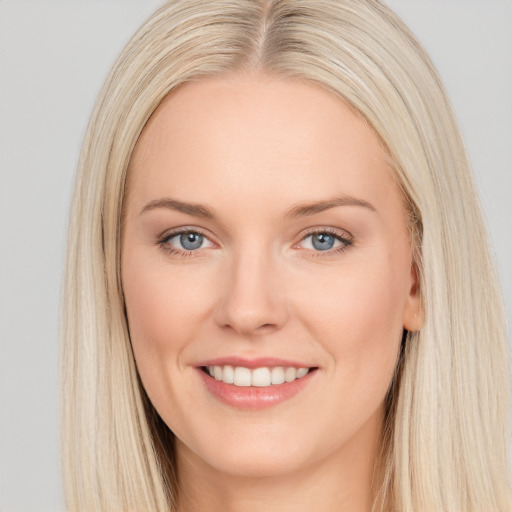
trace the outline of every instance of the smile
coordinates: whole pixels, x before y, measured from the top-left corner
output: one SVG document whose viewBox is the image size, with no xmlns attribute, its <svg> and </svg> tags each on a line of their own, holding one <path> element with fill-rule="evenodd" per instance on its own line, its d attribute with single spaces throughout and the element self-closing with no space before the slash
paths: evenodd
<svg viewBox="0 0 512 512">
<path fill-rule="evenodd" d="M 209 394 L 225 404 L 238 409 L 249 410 L 256 410 L 274 406 L 290 399 L 312 384 L 319 369 L 316 365 L 309 367 L 302 363 L 271 358 L 262 358 L 254 360 L 248 360 L 241 358 L 230 357 L 221 359 L 206 361 L 196 367 L 197 373 Z"/>
<path fill-rule="evenodd" d="M 241 366 L 224 365 L 224 366 L 215 365 L 203 367 L 203 370 L 207 371 L 211 377 L 218 381 L 240 387 L 265 387 L 279 385 L 286 383 L 290 383 L 305 376 L 309 373 L 310 368 L 280 367 L 261 367 L 252 369 Z"/>
</svg>

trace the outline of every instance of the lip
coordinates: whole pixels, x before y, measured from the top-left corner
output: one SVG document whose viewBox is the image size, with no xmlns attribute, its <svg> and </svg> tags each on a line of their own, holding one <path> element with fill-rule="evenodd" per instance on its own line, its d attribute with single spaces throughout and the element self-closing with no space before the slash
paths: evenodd
<svg viewBox="0 0 512 512">
<path fill-rule="evenodd" d="M 209 359 L 196 366 L 197 373 L 206 389 L 211 395 L 225 404 L 238 409 L 253 411 L 275 406 L 295 396 L 308 386 L 315 377 L 318 367 L 294 361 L 272 358 L 247 359 L 236 357 Z M 263 367 L 276 367 L 276 366 L 301 368 L 314 368 L 306 375 L 291 382 L 265 387 L 244 387 L 217 381 L 202 369 L 207 366 L 226 366 L 224 365 L 241 366 L 252 369 Z"/>
<path fill-rule="evenodd" d="M 225 357 L 206 360 L 201 362 L 196 365 L 197 367 L 216 366 L 223 366 L 227 365 L 245 367 L 251 369 L 266 367 L 284 367 L 307 368 L 316 368 L 318 365 L 272 357 L 264 357 L 252 359 L 234 356 L 228 356 L 230 357 Z"/>
</svg>

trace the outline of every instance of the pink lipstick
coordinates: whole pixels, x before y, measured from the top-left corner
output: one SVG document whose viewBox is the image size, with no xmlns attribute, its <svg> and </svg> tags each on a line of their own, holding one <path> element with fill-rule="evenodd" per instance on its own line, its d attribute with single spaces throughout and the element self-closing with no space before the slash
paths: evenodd
<svg viewBox="0 0 512 512">
<path fill-rule="evenodd" d="M 206 388 L 212 395 L 224 403 L 233 407 L 250 410 L 260 409 L 278 404 L 296 395 L 310 383 L 318 367 L 307 365 L 301 362 L 272 358 L 247 359 L 234 357 L 206 360 L 197 366 L 198 374 Z"/>
</svg>

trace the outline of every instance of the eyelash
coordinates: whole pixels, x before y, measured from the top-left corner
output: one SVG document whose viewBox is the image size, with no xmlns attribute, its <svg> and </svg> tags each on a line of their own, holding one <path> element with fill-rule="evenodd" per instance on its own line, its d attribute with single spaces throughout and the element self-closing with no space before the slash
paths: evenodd
<svg viewBox="0 0 512 512">
<path fill-rule="evenodd" d="M 196 228 L 193 229 L 189 228 L 183 228 L 171 232 L 164 235 L 159 239 L 157 243 L 161 248 L 165 252 L 170 255 L 177 256 L 182 258 L 193 257 L 198 250 L 183 250 L 177 249 L 169 244 L 169 241 L 177 236 L 185 234 L 196 234 L 200 235 L 209 240 L 206 234 L 200 230 Z"/>
<path fill-rule="evenodd" d="M 313 229 L 305 234 L 301 239 L 299 243 L 304 241 L 307 238 L 314 235 L 322 234 L 326 234 L 331 236 L 337 241 L 342 244 L 337 248 L 324 251 L 317 251 L 311 250 L 311 257 L 318 258 L 324 258 L 343 253 L 345 251 L 353 245 L 353 237 L 345 231 L 345 235 L 341 235 L 337 230 L 330 228 L 322 228 L 320 229 Z"/>
<path fill-rule="evenodd" d="M 343 236 L 337 231 L 331 228 L 323 228 L 321 229 L 315 229 L 308 232 L 302 237 L 299 243 L 311 236 L 322 234 L 327 234 L 331 236 L 337 241 L 342 244 L 337 248 L 324 251 L 309 250 L 311 253 L 311 257 L 318 258 L 323 258 L 339 254 L 345 251 L 353 245 L 353 241 L 352 236 L 347 233 Z M 187 234 L 197 234 L 209 239 L 206 234 L 197 228 L 192 229 L 184 228 L 167 233 L 158 240 L 157 243 L 165 253 L 183 258 L 194 257 L 196 252 L 200 249 L 192 250 L 183 250 L 177 249 L 169 244 L 170 240 L 180 235 Z"/>
</svg>

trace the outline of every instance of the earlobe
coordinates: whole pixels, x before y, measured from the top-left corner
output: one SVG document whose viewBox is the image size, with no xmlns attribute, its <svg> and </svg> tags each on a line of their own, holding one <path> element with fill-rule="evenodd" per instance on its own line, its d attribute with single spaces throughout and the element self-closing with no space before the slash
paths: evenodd
<svg viewBox="0 0 512 512">
<path fill-rule="evenodd" d="M 419 311 L 410 314 L 404 317 L 403 328 L 410 332 L 418 331 L 423 327 L 424 323 L 424 316 L 423 311 L 420 304 L 418 310 Z"/>
</svg>

